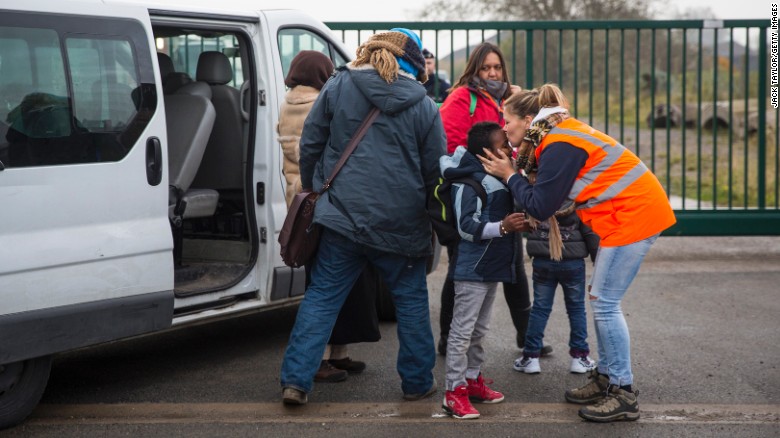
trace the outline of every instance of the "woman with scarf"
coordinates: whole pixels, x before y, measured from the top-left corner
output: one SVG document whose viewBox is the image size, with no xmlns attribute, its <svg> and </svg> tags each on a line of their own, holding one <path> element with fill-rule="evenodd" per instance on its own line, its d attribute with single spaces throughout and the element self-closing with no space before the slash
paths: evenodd
<svg viewBox="0 0 780 438">
<path fill-rule="evenodd" d="M 504 57 L 499 47 L 489 42 L 483 42 L 472 51 L 464 72 L 455 84 L 440 109 L 442 120 L 447 138 L 447 154 L 452 154 L 458 145 L 467 145 L 467 133 L 474 124 L 487 121 L 504 126 L 503 107 L 505 99 L 521 88 L 510 83 Z M 516 340 L 518 348 L 523 349 L 531 308 L 529 289 L 522 258 L 522 236 L 516 232 L 516 281 L 512 283 L 503 283 L 504 296 L 508 305 L 513 323 L 517 331 Z M 442 289 L 441 298 L 439 353 L 445 356 L 454 303 L 454 285 L 450 271 Z M 448 252 L 451 267 L 455 265 L 454 261 L 457 256 L 453 248 L 449 247 Z M 541 351 L 542 356 L 552 353 L 552 348 L 546 344 Z"/>
<path fill-rule="evenodd" d="M 598 350 L 598 367 L 590 372 L 588 384 L 565 392 L 565 399 L 572 403 L 585 405 L 578 411 L 581 418 L 599 422 L 635 420 L 640 417 L 630 361 L 630 341 L 628 329 L 621 308 L 621 301 L 639 269 L 644 257 L 660 233 L 677 222 L 666 194 L 659 181 L 637 156 L 610 137 L 571 117 L 566 98 L 557 86 L 548 84 L 537 89 L 522 91 L 511 96 L 505 104 L 506 125 L 504 129 L 510 142 L 518 146 L 517 173 L 508 157 L 499 151 L 498 156 L 488 152 L 482 161 L 486 171 L 506 182 L 515 200 L 532 217 L 543 220 L 568 213 L 557 209 L 569 200 L 579 218 L 597 234 L 601 240 L 588 290 L 595 325 Z M 551 230 L 558 222 L 554 219 L 550 221 Z"/>
</svg>

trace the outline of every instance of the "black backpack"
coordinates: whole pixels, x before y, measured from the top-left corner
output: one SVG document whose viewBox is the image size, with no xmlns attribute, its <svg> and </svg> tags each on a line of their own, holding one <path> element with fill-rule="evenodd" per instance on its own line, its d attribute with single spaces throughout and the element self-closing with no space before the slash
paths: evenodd
<svg viewBox="0 0 780 438">
<path fill-rule="evenodd" d="M 482 201 L 483 207 L 487 202 L 487 194 L 484 188 L 480 183 L 473 179 L 465 177 L 466 178 L 447 179 L 439 178 L 439 182 L 433 189 L 427 201 L 427 209 L 435 233 L 441 245 L 447 246 L 457 243 L 460 239 L 460 237 L 452 203 L 452 183 L 462 183 L 468 185 L 474 189 Z"/>
</svg>

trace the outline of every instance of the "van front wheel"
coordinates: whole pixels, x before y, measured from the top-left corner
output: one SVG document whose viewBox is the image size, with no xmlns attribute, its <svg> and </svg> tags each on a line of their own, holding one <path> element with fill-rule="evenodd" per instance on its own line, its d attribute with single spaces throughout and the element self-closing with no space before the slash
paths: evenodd
<svg viewBox="0 0 780 438">
<path fill-rule="evenodd" d="M 38 403 L 45 389 L 49 376 L 52 359 L 50 355 L 18 362 L 0 365 L 0 430 L 13 426 L 21 422 L 31 413 Z"/>
</svg>

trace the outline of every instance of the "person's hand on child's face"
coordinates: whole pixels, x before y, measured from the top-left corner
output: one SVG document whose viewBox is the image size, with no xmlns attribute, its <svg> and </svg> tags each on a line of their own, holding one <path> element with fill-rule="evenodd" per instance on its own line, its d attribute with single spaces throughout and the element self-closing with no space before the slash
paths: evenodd
<svg viewBox="0 0 780 438">
<path fill-rule="evenodd" d="M 515 173 L 514 167 L 508 155 L 501 150 L 499 150 L 494 153 L 488 148 L 484 148 L 485 153 L 485 157 L 481 156 L 477 156 L 481 161 L 486 172 L 489 174 L 499 178 L 503 181 L 506 181 L 509 177 Z"/>
<path fill-rule="evenodd" d="M 528 231 L 528 222 L 526 222 L 524 213 L 512 213 L 504 218 L 502 222 L 503 227 L 507 232 L 524 231 Z"/>
<path fill-rule="evenodd" d="M 494 131 L 490 138 L 491 142 L 490 149 L 492 153 L 498 155 L 498 151 L 500 150 L 507 156 L 511 158 L 513 155 L 513 151 L 509 143 L 505 133 L 502 129 L 501 131 Z"/>
</svg>

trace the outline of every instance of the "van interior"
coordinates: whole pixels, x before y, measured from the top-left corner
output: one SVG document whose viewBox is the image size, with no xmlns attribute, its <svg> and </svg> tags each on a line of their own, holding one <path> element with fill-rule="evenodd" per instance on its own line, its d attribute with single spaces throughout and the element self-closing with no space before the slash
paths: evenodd
<svg viewBox="0 0 780 438">
<path fill-rule="evenodd" d="M 250 64 L 241 42 L 241 35 L 207 29 L 186 29 L 178 27 L 156 26 L 154 32 L 164 94 L 167 124 L 169 183 L 169 216 L 174 239 L 175 295 L 180 298 L 230 287 L 242 278 L 254 264 L 257 251 L 257 236 L 255 231 L 251 194 L 247 194 L 247 162 L 252 162 L 252 151 L 248 148 L 251 104 L 250 82 L 243 79 L 251 77 Z"/>
</svg>

